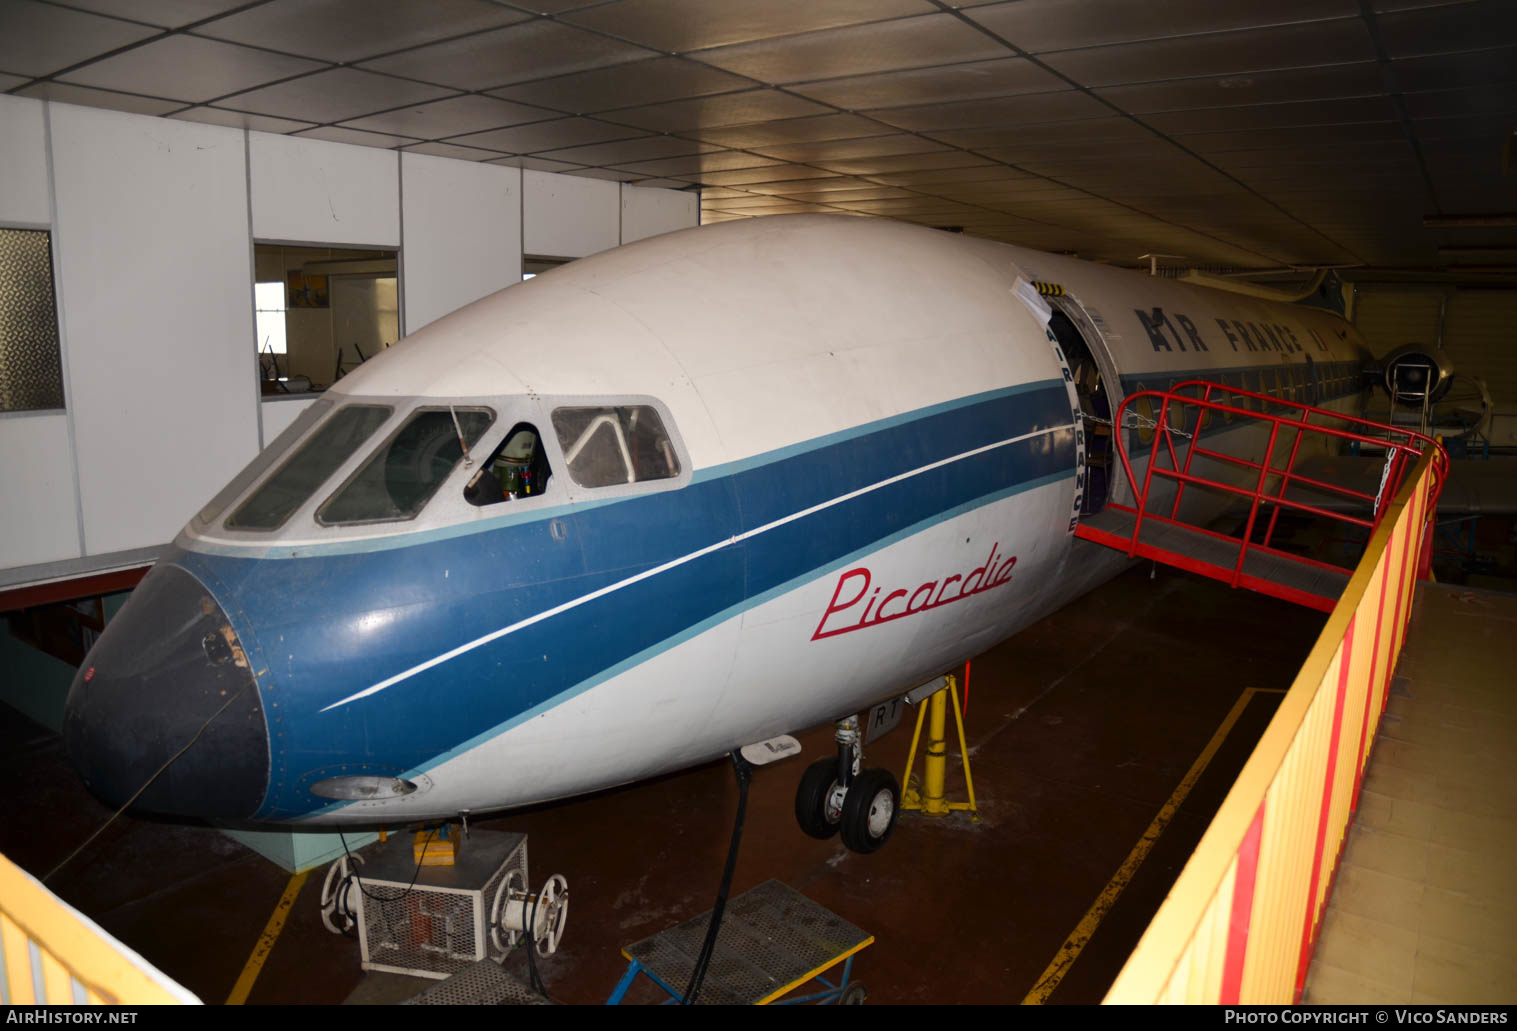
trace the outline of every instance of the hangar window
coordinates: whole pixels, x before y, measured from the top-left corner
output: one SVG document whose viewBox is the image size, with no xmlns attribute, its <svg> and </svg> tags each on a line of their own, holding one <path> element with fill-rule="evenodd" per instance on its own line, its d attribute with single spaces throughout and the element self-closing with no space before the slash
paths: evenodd
<svg viewBox="0 0 1517 1031">
<path fill-rule="evenodd" d="M 317 519 L 324 524 L 335 525 L 413 519 L 462 459 L 465 447 L 472 446 L 493 422 L 495 413 L 485 408 L 444 407 L 418 409 L 317 512 Z"/>
<path fill-rule="evenodd" d="M 0 412 L 64 408 L 62 368 L 49 231 L 0 229 Z"/>
<path fill-rule="evenodd" d="M 680 469 L 673 445 L 656 410 L 648 405 L 560 407 L 552 412 L 552 421 L 572 479 L 581 486 L 594 488 L 677 477 Z"/>
<path fill-rule="evenodd" d="M 254 247 L 254 307 L 257 349 L 263 393 L 269 395 L 323 388 L 398 340 L 398 251 L 256 243 Z"/>
<path fill-rule="evenodd" d="M 317 430 L 226 522 L 226 528 L 246 530 L 272 530 L 282 525 L 390 416 L 393 410 L 389 406 L 356 404 L 342 407 Z"/>
<path fill-rule="evenodd" d="M 464 496 L 469 503 L 479 508 L 505 501 L 538 496 L 544 492 L 551 474 L 540 435 L 534 425 L 521 423 L 515 426 L 465 487 Z"/>
</svg>

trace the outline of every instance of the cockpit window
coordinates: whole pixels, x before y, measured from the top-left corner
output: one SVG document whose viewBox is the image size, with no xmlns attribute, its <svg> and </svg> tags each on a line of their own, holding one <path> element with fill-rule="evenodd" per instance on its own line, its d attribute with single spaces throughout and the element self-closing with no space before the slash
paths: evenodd
<svg viewBox="0 0 1517 1031">
<path fill-rule="evenodd" d="M 521 423 L 516 425 L 465 487 L 464 496 L 471 505 L 482 507 L 506 501 L 538 496 L 545 491 L 551 474 L 539 433 L 534 425 Z"/>
<path fill-rule="evenodd" d="M 680 468 L 672 443 L 656 410 L 646 405 L 570 407 L 554 409 L 552 421 L 572 479 L 581 486 L 591 488 L 678 477 Z"/>
<path fill-rule="evenodd" d="M 230 529 L 264 531 L 276 529 L 328 479 L 390 416 L 393 410 L 390 406 L 353 404 L 342 407 L 325 422 L 288 461 L 265 482 L 224 524 Z"/>
<path fill-rule="evenodd" d="M 492 423 L 495 415 L 489 409 L 456 407 L 418 410 L 403 425 L 317 513 L 318 521 L 331 525 L 414 519 L 463 457 L 464 446 L 472 446 Z"/>
</svg>

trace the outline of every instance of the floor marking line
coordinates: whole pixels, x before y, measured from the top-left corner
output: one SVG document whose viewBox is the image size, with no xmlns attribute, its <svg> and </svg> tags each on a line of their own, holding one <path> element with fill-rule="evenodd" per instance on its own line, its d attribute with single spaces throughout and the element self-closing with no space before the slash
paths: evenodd
<svg viewBox="0 0 1517 1031">
<path fill-rule="evenodd" d="M 1044 1004 L 1062 981 L 1124 889 L 1134 876 L 1234 726 L 1256 694 L 1265 693 L 1284 694 L 1282 690 L 1246 688 L 1147 829 L 1087 912 L 1057 951 L 1052 961 L 1023 1000 L 1022 1005 Z"/>
<path fill-rule="evenodd" d="M 259 975 L 283 928 L 294 903 L 310 872 L 309 870 L 292 875 L 265 928 L 248 959 L 238 979 L 226 1001 L 226 1005 L 241 1005 L 245 1003 L 256 980 Z"/>
</svg>

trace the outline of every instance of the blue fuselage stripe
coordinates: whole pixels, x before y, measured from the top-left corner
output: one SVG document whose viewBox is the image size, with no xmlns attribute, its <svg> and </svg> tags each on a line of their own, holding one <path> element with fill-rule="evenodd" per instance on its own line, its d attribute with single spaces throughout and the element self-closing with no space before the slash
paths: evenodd
<svg viewBox="0 0 1517 1031">
<path fill-rule="evenodd" d="M 309 785 L 325 777 L 366 773 L 397 774 L 426 767 L 476 737 L 481 727 L 499 727 L 718 615 L 734 612 L 883 540 L 1020 488 L 1074 476 L 1074 445 L 1066 389 L 1054 381 L 978 397 L 802 451 L 790 450 L 763 464 L 739 466 L 676 491 L 662 491 L 469 534 L 380 550 L 266 560 L 182 551 L 172 556 L 214 590 L 252 654 L 269 718 L 273 770 L 262 818 L 290 818 L 316 809 Z M 347 705 L 320 710 L 464 643 L 796 513 L 807 513 L 586 602 Z"/>
</svg>

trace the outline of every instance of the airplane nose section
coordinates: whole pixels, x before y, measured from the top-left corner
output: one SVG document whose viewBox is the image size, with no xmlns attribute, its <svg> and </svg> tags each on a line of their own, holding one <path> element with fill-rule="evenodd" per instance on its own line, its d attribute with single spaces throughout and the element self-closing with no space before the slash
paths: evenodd
<svg viewBox="0 0 1517 1031">
<path fill-rule="evenodd" d="M 160 564 L 149 573 L 91 650 L 72 685 L 66 706 L 64 736 L 69 758 L 92 792 L 113 807 L 122 805 L 147 784 L 133 808 L 166 815 L 234 819 L 251 817 L 261 804 L 268 785 L 270 751 L 264 712 L 249 658 L 222 608 L 199 580 L 178 565 Z"/>
</svg>

